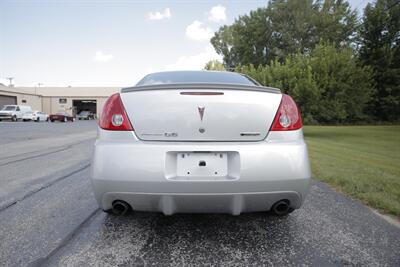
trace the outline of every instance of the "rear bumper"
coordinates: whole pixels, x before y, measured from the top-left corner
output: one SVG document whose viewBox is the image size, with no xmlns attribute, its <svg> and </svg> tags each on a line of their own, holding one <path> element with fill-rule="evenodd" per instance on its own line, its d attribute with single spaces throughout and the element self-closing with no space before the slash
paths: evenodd
<svg viewBox="0 0 400 267">
<path fill-rule="evenodd" d="M 134 210 L 163 212 L 166 215 L 171 215 L 175 213 L 226 213 L 234 215 L 238 215 L 243 212 L 264 211 L 269 210 L 273 204 L 282 199 L 288 200 L 292 208 L 296 209 L 301 207 L 303 199 L 299 192 L 283 191 L 281 192 L 262 192 L 240 193 L 229 193 L 205 194 L 189 193 L 185 194 L 169 193 L 143 193 L 121 192 L 108 192 L 103 195 L 101 205 L 104 210 L 111 209 L 111 203 L 115 200 L 123 200 L 130 204 Z M 305 181 L 302 183 L 309 183 Z"/>
<path fill-rule="evenodd" d="M 159 211 L 165 214 L 171 214 L 181 212 L 216 212 L 238 214 L 242 212 L 261 211 L 269 210 L 274 203 L 283 199 L 289 200 L 291 208 L 300 208 L 308 191 L 311 176 L 306 145 L 302 139 L 296 138 L 303 133 L 290 133 L 291 137 L 285 137 L 278 141 L 267 140 L 258 142 L 227 143 L 219 142 L 212 143 L 196 142 L 179 143 L 175 142 L 148 142 L 137 140 L 132 133 L 111 133 L 100 129 L 100 136 L 96 142 L 93 160 L 91 167 L 91 176 L 96 199 L 102 209 L 107 210 L 112 207 L 112 202 L 116 200 L 123 200 L 129 203 L 134 210 L 149 211 Z M 177 177 L 173 171 L 176 152 L 194 152 L 192 151 L 215 152 L 226 152 L 234 157 L 227 163 L 231 169 L 229 176 L 215 179 L 205 177 L 197 179 Z"/>
</svg>

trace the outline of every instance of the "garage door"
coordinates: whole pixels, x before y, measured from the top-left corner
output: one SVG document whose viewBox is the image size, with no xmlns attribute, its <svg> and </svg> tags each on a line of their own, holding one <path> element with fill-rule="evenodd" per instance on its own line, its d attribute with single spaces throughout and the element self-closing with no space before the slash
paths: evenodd
<svg viewBox="0 0 400 267">
<path fill-rule="evenodd" d="M 96 114 L 97 108 L 97 101 L 95 100 L 73 100 L 73 106 L 76 114 L 78 114 L 83 111 L 89 111 L 93 113 L 94 114 Z"/>
<path fill-rule="evenodd" d="M 0 109 L 2 109 L 4 105 L 16 105 L 17 103 L 17 98 L 14 96 L 12 96 L 0 95 Z"/>
</svg>

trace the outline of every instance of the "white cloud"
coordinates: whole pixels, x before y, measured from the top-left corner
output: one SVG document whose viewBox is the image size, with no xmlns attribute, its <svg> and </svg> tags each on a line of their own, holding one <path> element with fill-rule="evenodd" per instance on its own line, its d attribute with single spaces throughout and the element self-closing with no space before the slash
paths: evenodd
<svg viewBox="0 0 400 267">
<path fill-rule="evenodd" d="M 222 57 L 216 53 L 212 45 L 208 44 L 205 48 L 205 50 L 201 53 L 189 56 L 185 56 L 179 57 L 175 63 L 165 66 L 164 70 L 199 70 L 203 69 L 205 65 L 208 61 L 216 59 L 222 61 Z"/>
<path fill-rule="evenodd" d="M 101 62 L 107 62 L 113 59 L 115 57 L 111 54 L 105 54 L 101 51 L 100 50 L 96 52 L 94 57 L 94 61 Z"/>
<path fill-rule="evenodd" d="M 208 13 L 208 18 L 210 21 L 217 22 L 222 22 L 226 21 L 226 7 L 225 7 L 221 5 L 217 5 L 217 6 L 212 7 L 210 11 Z"/>
<path fill-rule="evenodd" d="M 0 84 L 7 85 L 9 85 L 9 80 L 8 80 L 4 78 L 0 78 Z"/>
<path fill-rule="evenodd" d="M 158 20 L 167 19 L 171 18 L 171 15 L 170 8 L 166 8 L 162 13 L 158 11 L 154 12 L 151 12 L 147 13 L 146 18 L 149 20 Z"/>
<path fill-rule="evenodd" d="M 204 25 L 202 22 L 195 20 L 192 24 L 188 25 L 186 29 L 186 35 L 189 39 L 203 41 L 209 41 L 211 37 L 212 37 L 214 33 L 212 29 Z"/>
</svg>

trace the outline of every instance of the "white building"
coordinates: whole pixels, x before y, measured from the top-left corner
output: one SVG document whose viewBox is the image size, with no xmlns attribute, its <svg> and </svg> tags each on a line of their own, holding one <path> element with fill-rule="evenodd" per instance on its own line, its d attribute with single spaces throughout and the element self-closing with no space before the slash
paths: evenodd
<svg viewBox="0 0 400 267">
<path fill-rule="evenodd" d="M 109 96 L 119 91 L 120 87 L 12 87 L 0 85 L 0 109 L 5 105 L 14 104 L 31 106 L 33 110 L 43 111 L 48 114 L 53 114 L 57 112 L 64 111 L 72 115 L 74 115 L 84 110 L 88 110 L 94 112 L 98 117 L 101 113 L 102 107 Z"/>
</svg>

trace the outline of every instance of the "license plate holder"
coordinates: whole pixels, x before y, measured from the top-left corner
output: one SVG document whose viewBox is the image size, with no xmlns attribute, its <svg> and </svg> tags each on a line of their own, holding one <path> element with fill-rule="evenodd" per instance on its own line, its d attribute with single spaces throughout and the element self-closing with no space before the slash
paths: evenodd
<svg viewBox="0 0 400 267">
<path fill-rule="evenodd" d="M 226 152 L 178 152 L 177 155 L 177 176 L 184 177 L 223 177 L 228 175 L 228 156 Z"/>
</svg>

